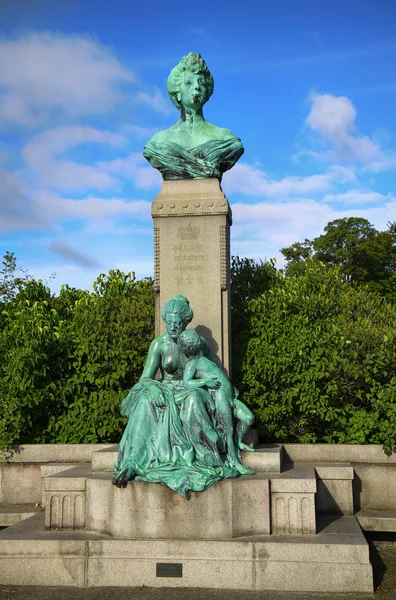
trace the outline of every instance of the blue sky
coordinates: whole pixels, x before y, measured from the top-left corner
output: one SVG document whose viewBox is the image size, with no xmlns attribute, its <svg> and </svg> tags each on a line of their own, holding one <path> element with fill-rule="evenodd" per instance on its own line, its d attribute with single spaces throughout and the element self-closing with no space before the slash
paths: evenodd
<svg viewBox="0 0 396 600">
<path fill-rule="evenodd" d="M 306 0 L 203 1 L 195 3 L 124 0 L 0 0 L 0 255 L 8 250 L 16 253 L 21 266 L 44 281 L 55 271 L 54 291 L 64 283 L 88 289 L 97 275 L 115 267 L 144 276 L 153 274 L 153 240 L 150 205 L 161 186 L 161 178 L 142 156 L 143 145 L 156 131 L 170 127 L 179 117 L 166 92 L 166 77 L 182 56 L 193 50 L 202 54 L 215 78 L 215 92 L 203 111 L 207 121 L 232 130 L 244 143 L 245 153 L 235 167 L 223 177 L 223 188 L 233 208 L 232 253 L 267 260 L 274 256 L 282 266 L 281 247 L 320 234 L 328 221 L 347 216 L 364 216 L 380 230 L 396 218 L 396 67 L 396 3 L 392 0 L 334 0 L 330 2 Z"/>
</svg>

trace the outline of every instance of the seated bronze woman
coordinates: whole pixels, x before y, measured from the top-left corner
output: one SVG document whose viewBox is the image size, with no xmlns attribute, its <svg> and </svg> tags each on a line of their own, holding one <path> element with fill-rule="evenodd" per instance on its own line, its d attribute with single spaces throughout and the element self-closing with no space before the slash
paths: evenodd
<svg viewBox="0 0 396 600">
<path fill-rule="evenodd" d="M 166 325 L 166 332 L 152 341 L 140 381 L 132 389 L 122 403 L 121 414 L 129 418 L 119 446 L 117 461 L 115 465 L 113 484 L 124 488 L 128 481 L 133 479 L 155 483 L 163 483 L 186 498 L 190 497 L 190 491 L 202 491 L 223 478 L 238 476 L 241 471 L 228 458 L 222 435 L 217 426 L 214 403 L 209 390 L 216 387 L 216 380 L 208 377 L 204 387 L 186 388 L 183 384 L 183 374 L 187 359 L 179 343 L 179 337 L 194 316 L 188 301 L 184 296 L 178 295 L 166 303 L 162 311 L 162 317 Z M 205 340 L 201 338 L 202 354 L 210 358 L 210 352 Z M 161 380 L 155 379 L 159 370 L 161 375 Z"/>
</svg>

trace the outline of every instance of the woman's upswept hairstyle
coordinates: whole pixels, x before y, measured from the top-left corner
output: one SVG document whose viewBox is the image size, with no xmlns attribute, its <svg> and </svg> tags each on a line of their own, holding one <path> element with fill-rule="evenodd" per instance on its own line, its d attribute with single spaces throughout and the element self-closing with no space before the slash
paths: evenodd
<svg viewBox="0 0 396 600">
<path fill-rule="evenodd" d="M 181 104 L 178 98 L 181 86 L 182 76 L 184 72 L 202 74 L 205 78 L 207 86 L 207 96 L 205 102 L 209 99 L 213 92 L 214 86 L 214 79 L 205 62 L 199 53 L 190 52 L 188 55 L 183 57 L 177 65 L 173 68 L 168 77 L 167 82 L 167 90 L 170 98 L 178 110 L 181 110 Z"/>
<path fill-rule="evenodd" d="M 165 322 L 167 313 L 180 315 L 186 325 L 192 321 L 194 314 L 190 307 L 188 299 L 182 295 L 174 295 L 169 301 L 165 303 L 161 313 L 162 318 Z"/>
</svg>

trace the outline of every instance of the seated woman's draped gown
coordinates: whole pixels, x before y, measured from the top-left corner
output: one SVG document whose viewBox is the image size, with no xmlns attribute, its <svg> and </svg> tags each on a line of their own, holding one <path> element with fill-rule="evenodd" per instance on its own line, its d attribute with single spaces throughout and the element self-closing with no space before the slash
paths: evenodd
<svg viewBox="0 0 396 600">
<path fill-rule="evenodd" d="M 188 499 L 190 491 L 203 491 L 216 482 L 226 477 L 235 477 L 239 475 L 238 471 L 229 465 L 224 454 L 223 440 L 217 432 L 214 416 L 215 408 L 210 394 L 204 389 L 187 390 L 183 389 L 181 380 L 170 378 L 168 374 L 162 382 L 147 378 L 141 379 L 132 389 L 122 403 L 121 415 L 128 417 L 128 421 L 119 446 L 118 459 L 115 465 L 115 476 L 120 475 L 125 469 L 132 469 L 136 475 L 136 480 L 165 484 L 170 488 Z"/>
</svg>

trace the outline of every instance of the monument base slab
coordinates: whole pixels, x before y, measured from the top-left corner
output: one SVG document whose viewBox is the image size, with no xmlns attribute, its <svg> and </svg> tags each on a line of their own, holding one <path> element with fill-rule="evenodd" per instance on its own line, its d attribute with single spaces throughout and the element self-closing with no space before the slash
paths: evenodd
<svg viewBox="0 0 396 600">
<path fill-rule="evenodd" d="M 217 589 L 268 590 L 335 593 L 350 592 L 372 593 L 373 587 L 368 545 L 355 518 L 350 515 L 321 523 L 319 534 L 310 536 L 289 535 L 249 536 L 236 539 L 206 540 L 173 539 L 169 540 L 115 539 L 107 536 L 84 531 L 44 531 L 44 514 L 40 513 L 0 532 L 0 585 L 68 586 L 85 587 L 122 587 L 137 586 L 183 588 L 201 587 Z"/>
</svg>

